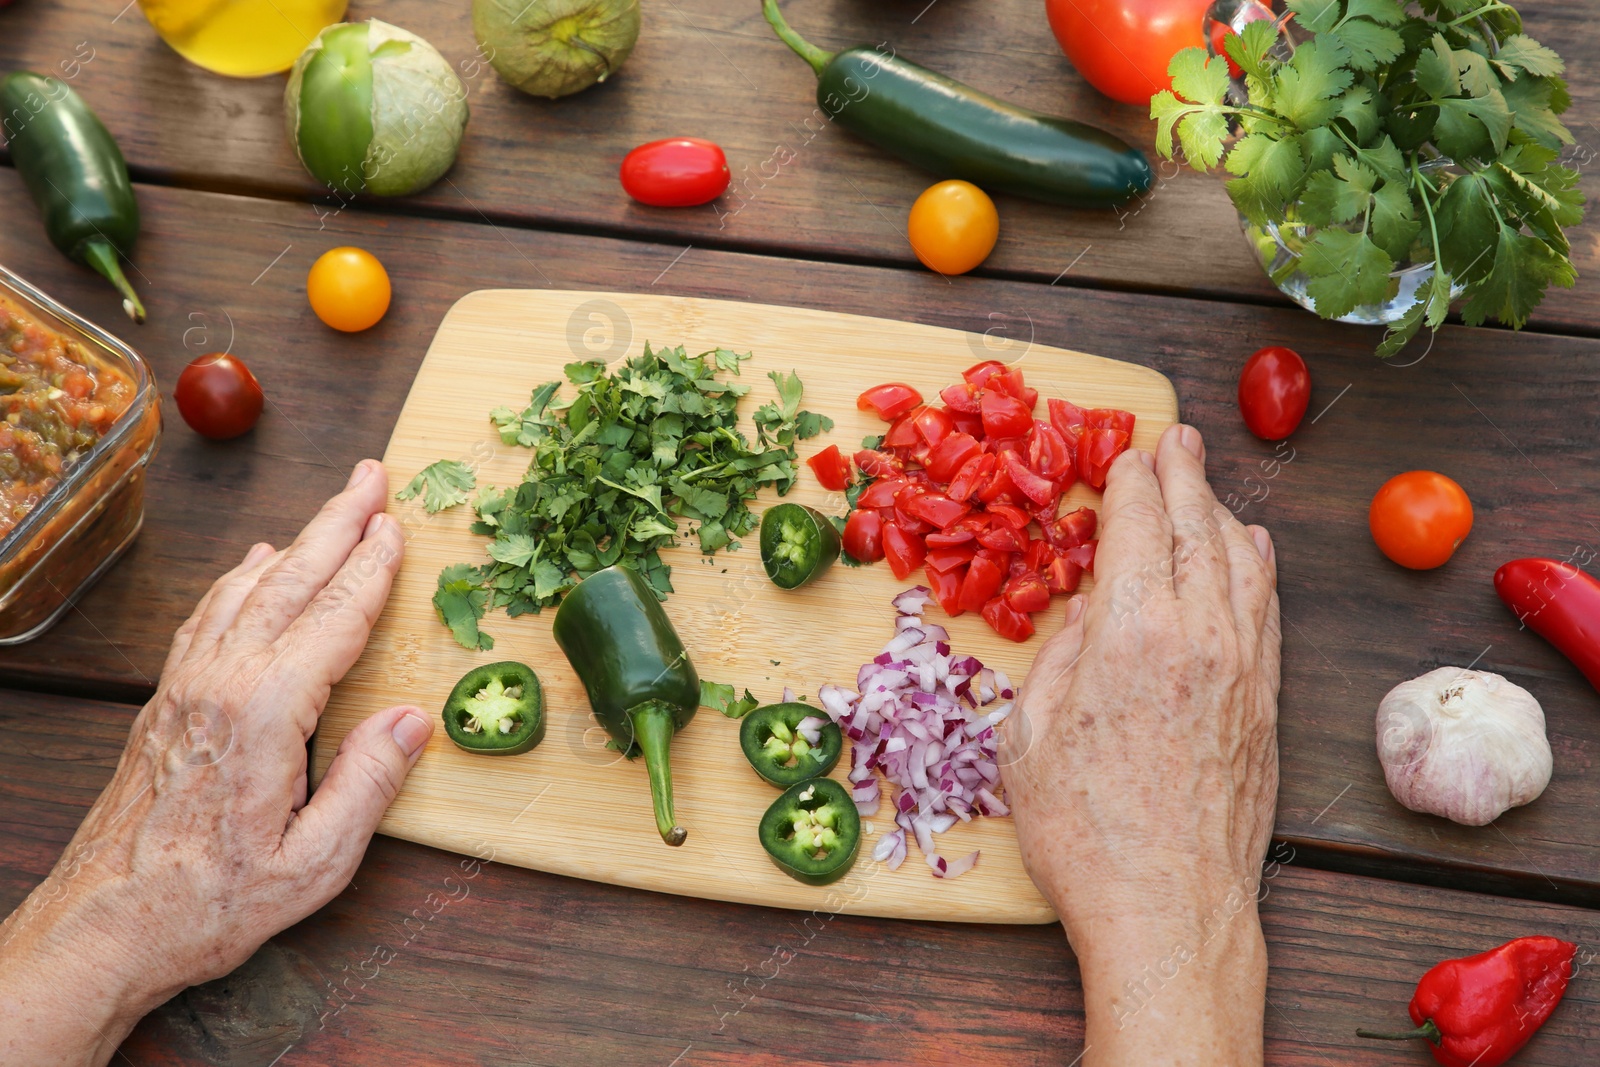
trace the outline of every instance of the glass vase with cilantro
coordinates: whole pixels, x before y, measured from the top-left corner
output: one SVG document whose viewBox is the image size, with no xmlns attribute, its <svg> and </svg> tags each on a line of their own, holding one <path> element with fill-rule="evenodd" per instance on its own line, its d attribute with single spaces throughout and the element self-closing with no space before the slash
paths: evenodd
<svg viewBox="0 0 1600 1067">
<path fill-rule="evenodd" d="M 691 356 L 681 347 L 652 349 L 647 342 L 642 353 L 612 370 L 599 360 L 571 363 L 563 370 L 576 395 L 564 400 L 560 380 L 541 384 L 521 411 L 503 407 L 489 413 L 504 443 L 531 449 L 531 461 L 519 486 L 477 491 L 472 532 L 490 538 L 485 564 L 454 564 L 442 571 L 433 601 L 440 618 L 463 647 L 491 650 L 495 640 L 478 626 L 489 609 L 500 608 L 513 617 L 552 606 L 588 574 L 620 563 L 637 571 L 660 600 L 672 591 L 669 569 L 658 550 L 676 543 L 679 520 L 687 520 L 704 554 L 740 547 L 738 540 L 759 524 L 747 504 L 765 486 L 785 495 L 797 481 L 796 442 L 832 429 L 832 420 L 800 408 L 804 389 L 796 373 L 770 372 L 777 396 L 752 414 L 757 439 L 752 443 L 738 428 L 738 405 L 751 386 L 729 380 L 752 355 L 721 348 Z M 423 468 L 397 498 L 421 498 L 428 513 L 465 503 L 476 486 L 474 471 L 461 461 L 444 460 Z"/>
<path fill-rule="evenodd" d="M 1226 187 L 1268 272 L 1285 292 L 1326 319 L 1389 324 L 1377 354 L 1392 357 L 1424 326 L 1437 331 L 1456 300 L 1469 326 L 1494 319 L 1519 329 L 1551 285 L 1570 287 L 1576 278 L 1565 231 L 1584 216 L 1577 172 L 1560 161 L 1573 136 L 1558 117 L 1571 104 L 1558 54 L 1526 35 L 1515 7 L 1491 0 L 1285 0 L 1269 11 L 1258 3 L 1230 5 L 1215 35 L 1226 56 L 1188 48 L 1172 59 L 1173 90 L 1151 98 L 1159 151 L 1170 159 L 1179 147 L 1190 165 L 1204 171 L 1220 164 L 1233 176 Z"/>
</svg>

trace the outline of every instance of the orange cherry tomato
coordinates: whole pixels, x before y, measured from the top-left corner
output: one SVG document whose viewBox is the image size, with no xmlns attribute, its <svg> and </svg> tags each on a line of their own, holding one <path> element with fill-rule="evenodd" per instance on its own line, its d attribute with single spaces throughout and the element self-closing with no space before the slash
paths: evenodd
<svg viewBox="0 0 1600 1067">
<path fill-rule="evenodd" d="M 1473 519 L 1472 503 L 1461 486 L 1445 475 L 1430 471 L 1416 470 L 1397 475 L 1384 484 L 1373 498 L 1369 512 L 1369 524 L 1375 543 L 1389 559 L 1404 567 L 1421 570 L 1439 567 L 1446 562 L 1471 530 Z"/>
<path fill-rule="evenodd" d="M 371 327 L 383 318 L 391 300 L 391 283 L 385 269 L 376 257 L 363 249 L 345 246 L 325 252 L 313 265 L 307 277 L 307 293 L 312 309 L 326 325 L 344 332 L 358 332 Z"/>
<path fill-rule="evenodd" d="M 920 195 L 911 208 L 908 223 L 908 237 L 916 256 L 926 267 L 945 275 L 963 274 L 981 264 L 993 250 L 999 235 L 998 213 L 991 199 L 981 189 L 965 181 L 949 180 L 932 185 Z"/>
</svg>

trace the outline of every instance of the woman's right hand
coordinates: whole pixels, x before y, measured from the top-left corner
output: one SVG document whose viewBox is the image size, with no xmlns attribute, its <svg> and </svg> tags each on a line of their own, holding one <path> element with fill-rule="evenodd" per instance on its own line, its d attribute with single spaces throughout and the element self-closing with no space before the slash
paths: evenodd
<svg viewBox="0 0 1600 1067">
<path fill-rule="evenodd" d="M 1042 646 L 1024 685 L 1019 713 L 1005 727 L 1000 756 L 1025 863 L 1033 879 L 1056 907 L 1083 970 L 1087 1017 L 1085 1065 L 1174 1064 L 1244 1067 L 1260 1061 L 1266 961 L 1255 904 L 1273 821 L 1277 783 L 1276 719 L 1280 637 L 1273 548 L 1265 529 L 1241 525 L 1217 500 L 1204 476 L 1204 443 L 1192 426 L 1172 426 L 1163 434 L 1155 456 L 1133 451 L 1118 459 L 1108 478 L 1093 589 L 1069 601 L 1066 627 Z"/>
</svg>

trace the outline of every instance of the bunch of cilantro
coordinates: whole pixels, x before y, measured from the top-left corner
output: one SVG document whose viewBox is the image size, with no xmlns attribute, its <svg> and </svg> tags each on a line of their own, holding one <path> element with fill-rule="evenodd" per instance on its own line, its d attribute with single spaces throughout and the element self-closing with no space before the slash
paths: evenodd
<svg viewBox="0 0 1600 1067">
<path fill-rule="evenodd" d="M 563 369 L 577 396 L 559 401 L 560 381 L 539 385 L 525 409 L 497 408 L 489 414 L 504 443 L 530 448 L 534 454 L 521 484 L 508 490 L 484 489 L 475 498 L 473 533 L 491 537 L 487 564 L 453 564 L 441 573 L 433 602 L 441 618 L 463 647 L 492 649 L 493 638 L 478 627 L 489 607 L 516 616 L 550 606 L 589 573 L 618 563 L 637 570 L 661 600 L 674 589 L 658 550 L 675 543 L 679 518 L 692 521 L 703 553 L 732 548 L 759 523 L 746 504 L 766 485 L 785 495 L 797 480 L 795 442 L 833 428 L 831 419 L 799 409 L 804 387 L 795 373 L 771 372 L 779 396 L 754 412 L 757 441 L 753 446 L 737 428 L 737 406 L 751 387 L 718 378 L 719 370 L 737 375 L 750 354 L 720 349 L 688 357 L 682 347 L 652 350 L 647 342 L 642 353 L 610 373 L 599 360 L 569 364 Z M 399 495 L 400 500 L 421 496 L 429 513 L 465 502 L 476 481 L 470 467 L 449 459 L 425 467 Z"/>
<path fill-rule="evenodd" d="M 1319 229 L 1284 272 L 1304 271 L 1318 315 L 1337 319 L 1361 305 L 1393 299 L 1396 261 L 1414 259 L 1436 265 L 1404 316 L 1390 327 L 1377 354 L 1396 354 L 1425 324 L 1434 331 L 1444 322 L 1454 298 L 1463 299 L 1462 318 L 1472 326 L 1492 317 L 1520 329 L 1551 284 L 1570 288 L 1576 276 L 1564 231 L 1584 215 L 1577 172 L 1558 161 L 1572 135 L 1557 117 L 1571 104 L 1558 55 L 1525 34 L 1517 10 L 1496 0 L 1288 0 L 1286 20 L 1253 22 L 1225 39 L 1226 52 L 1244 73 L 1246 100 L 1231 92 L 1227 61 L 1187 48 L 1172 60 L 1173 92 L 1158 93 L 1150 103 L 1161 153 L 1172 158 L 1174 133 L 1190 165 L 1205 171 L 1220 162 L 1234 126 L 1239 137 L 1225 154 L 1229 194 L 1240 212 L 1257 225 L 1300 221 Z M 1291 51 L 1279 35 L 1290 18 L 1315 35 Z"/>
</svg>

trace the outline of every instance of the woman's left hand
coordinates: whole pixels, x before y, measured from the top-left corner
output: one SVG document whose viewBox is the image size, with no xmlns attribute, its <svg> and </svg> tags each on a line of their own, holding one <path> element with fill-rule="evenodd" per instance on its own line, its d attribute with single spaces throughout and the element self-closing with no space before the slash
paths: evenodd
<svg viewBox="0 0 1600 1067">
<path fill-rule="evenodd" d="M 388 482 L 379 462 L 365 460 L 286 551 L 257 544 L 237 568 L 217 580 L 175 637 L 155 695 L 139 714 L 114 777 L 84 821 L 56 869 L 0 928 L 0 1063 L 104 1063 L 140 1016 L 187 986 L 228 974 L 270 937 L 324 905 L 348 884 L 380 819 L 433 730 L 432 717 L 403 704 L 372 715 L 347 735 L 314 797 L 307 801 L 307 744 L 334 684 L 355 662 L 388 595 L 405 546 L 399 525 L 384 513 Z"/>
</svg>

